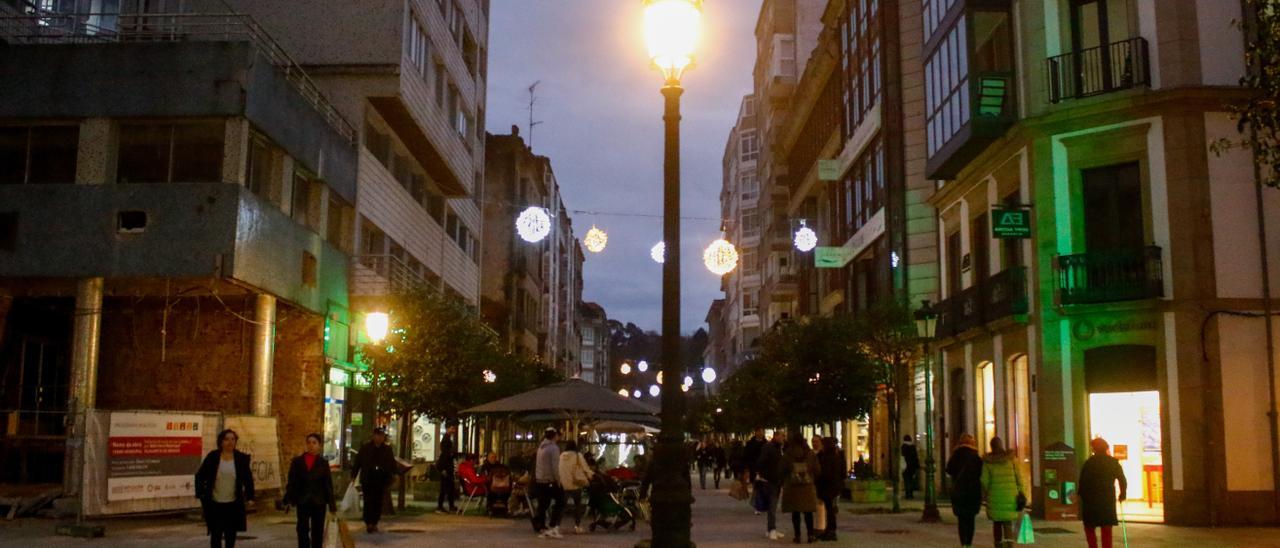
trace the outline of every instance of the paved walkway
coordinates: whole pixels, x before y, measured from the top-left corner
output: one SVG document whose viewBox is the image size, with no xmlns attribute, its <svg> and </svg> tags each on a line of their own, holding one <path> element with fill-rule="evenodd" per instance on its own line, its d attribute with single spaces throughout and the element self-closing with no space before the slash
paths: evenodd
<svg viewBox="0 0 1280 548">
<path fill-rule="evenodd" d="M 365 535 L 358 523 L 351 523 L 359 546 L 396 547 L 441 546 L 511 547 L 513 540 L 523 546 L 598 547 L 632 547 L 637 540 L 648 536 L 648 524 L 643 522 L 636 532 L 569 534 L 561 541 L 536 539 L 527 519 L 492 519 L 476 516 L 465 517 L 424 514 L 420 510 L 414 514 L 391 517 L 383 523 L 384 534 Z M 36 546 L 49 547 L 112 546 L 145 548 L 209 546 L 201 523 L 181 518 L 158 519 L 119 519 L 102 521 L 107 527 L 107 537 L 96 541 L 55 536 L 53 520 L 29 519 L 6 522 L 0 519 L 0 547 Z M 816 546 L 956 546 L 954 519 L 943 509 L 946 524 L 918 524 L 918 510 L 900 514 L 854 514 L 866 510 L 845 504 L 840 520 L 840 541 Z M 790 516 L 779 520 L 787 537 L 782 541 L 769 541 L 764 538 L 764 516 L 755 516 L 747 504 L 729 498 L 726 490 L 695 490 L 694 537 L 700 547 L 790 546 Z M 1280 529 L 1220 529 L 1186 528 L 1132 523 L 1128 528 L 1130 546 L 1190 547 L 1199 548 L 1218 546 L 1280 547 Z M 294 544 L 292 515 L 272 514 L 253 516 L 249 530 L 236 546 L 290 546 Z M 1080 547 L 1086 545 L 1078 523 L 1037 522 L 1037 545 L 1049 547 Z M 980 516 L 975 546 L 992 546 L 989 522 Z M 1123 546 L 1117 529 L 1116 546 Z"/>
</svg>

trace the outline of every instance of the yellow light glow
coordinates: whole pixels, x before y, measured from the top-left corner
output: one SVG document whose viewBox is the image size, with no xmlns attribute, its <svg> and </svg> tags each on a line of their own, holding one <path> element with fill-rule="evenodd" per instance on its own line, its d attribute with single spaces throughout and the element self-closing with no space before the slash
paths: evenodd
<svg viewBox="0 0 1280 548">
<path fill-rule="evenodd" d="M 738 260 L 738 254 L 735 247 L 730 243 L 723 239 L 718 239 L 708 246 L 703 255 L 705 265 L 712 273 L 722 276 L 730 272 L 736 268 Z"/>
<path fill-rule="evenodd" d="M 606 232 L 593 225 L 591 229 L 588 231 L 583 239 L 583 243 L 587 250 L 593 253 L 600 253 L 605 249 L 608 239 Z"/>
<path fill-rule="evenodd" d="M 657 382 L 659 385 L 663 384 L 664 374 L 660 370 L 657 375 Z"/>
<path fill-rule="evenodd" d="M 630 397 L 630 394 L 627 389 L 623 388 L 618 391 L 618 394 L 622 397 L 626 398 Z"/>
<path fill-rule="evenodd" d="M 693 63 L 695 50 L 701 33 L 701 0 L 646 0 L 644 18 L 644 35 L 649 54 L 654 63 L 663 73 L 666 80 L 678 80 L 686 69 Z"/>
<path fill-rule="evenodd" d="M 371 312 L 366 314 L 365 321 L 366 334 L 372 342 L 379 343 L 385 339 L 389 328 L 389 317 L 387 313 L 381 312 Z"/>
<path fill-rule="evenodd" d="M 631 371 L 631 367 L 629 363 L 623 362 L 620 367 L 620 371 L 622 375 L 628 375 Z"/>
</svg>

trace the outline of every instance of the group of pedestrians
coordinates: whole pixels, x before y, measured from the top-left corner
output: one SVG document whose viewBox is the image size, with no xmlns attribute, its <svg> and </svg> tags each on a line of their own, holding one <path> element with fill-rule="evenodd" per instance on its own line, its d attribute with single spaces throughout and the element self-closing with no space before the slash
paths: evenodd
<svg viewBox="0 0 1280 548">
<path fill-rule="evenodd" d="M 766 538 L 778 541 L 786 536 L 777 529 L 777 512 L 790 513 L 794 543 L 837 540 L 838 499 L 843 489 L 847 470 L 845 458 L 834 437 L 814 436 L 810 443 L 799 436 L 789 438 L 784 430 L 776 430 L 771 441 L 766 441 L 763 429 L 757 429 L 746 443 L 742 445 L 742 468 L 737 480 L 751 484 L 753 492 L 753 504 L 759 513 L 766 514 Z M 814 515 L 820 511 L 825 514 L 821 531 L 816 527 Z"/>
<path fill-rule="evenodd" d="M 987 516 L 992 522 L 995 547 L 1012 546 L 1015 541 L 1013 523 L 1027 510 L 1029 490 L 1017 467 L 1013 453 L 1006 450 L 1000 437 L 991 438 L 989 451 L 985 457 L 979 457 L 975 439 L 971 435 L 963 434 L 947 462 L 946 472 L 952 479 L 951 499 L 953 512 L 957 518 L 960 544 L 966 548 L 972 546 L 976 517 L 985 499 Z M 1092 456 L 1085 462 L 1079 477 L 1079 497 L 1087 544 L 1091 548 L 1112 548 L 1112 527 L 1118 524 L 1116 502 L 1124 502 L 1127 483 L 1119 462 L 1109 454 L 1109 444 L 1098 437 L 1091 442 Z M 1101 528 L 1101 545 L 1096 535 Z M 1119 486 L 1119 495 L 1115 494 L 1117 482 Z"/>
<path fill-rule="evenodd" d="M 585 512 L 583 496 L 585 488 L 589 485 L 593 471 L 575 441 L 567 441 L 562 451 L 559 444 L 559 431 L 549 427 L 545 432 L 536 453 L 534 475 L 533 495 L 536 501 L 536 509 L 532 516 L 532 526 L 540 538 L 562 539 L 560 526 L 568 500 L 573 502 L 572 516 L 574 523 L 573 533 L 582 534 L 581 521 Z"/>
</svg>

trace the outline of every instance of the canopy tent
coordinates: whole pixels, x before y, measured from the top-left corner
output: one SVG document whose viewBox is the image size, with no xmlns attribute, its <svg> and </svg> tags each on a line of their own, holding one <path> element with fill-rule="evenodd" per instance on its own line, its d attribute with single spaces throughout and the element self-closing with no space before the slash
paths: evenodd
<svg viewBox="0 0 1280 548">
<path fill-rule="evenodd" d="M 637 400 L 623 397 L 607 388 L 577 379 L 571 379 L 464 410 L 463 415 L 493 415 L 504 416 L 519 420 L 568 420 L 576 422 L 591 422 L 603 420 L 632 422 L 644 424 L 657 424 L 658 409 Z"/>
<path fill-rule="evenodd" d="M 634 422 L 607 420 L 603 421 L 592 424 L 592 428 L 598 432 L 642 434 L 656 434 L 660 432 L 658 428 Z"/>
</svg>

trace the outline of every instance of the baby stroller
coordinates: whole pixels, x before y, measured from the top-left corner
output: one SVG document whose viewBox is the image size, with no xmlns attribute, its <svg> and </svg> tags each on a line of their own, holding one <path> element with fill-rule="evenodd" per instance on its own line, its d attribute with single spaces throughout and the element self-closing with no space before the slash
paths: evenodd
<svg viewBox="0 0 1280 548">
<path fill-rule="evenodd" d="M 598 528 L 615 531 L 619 530 L 628 525 L 633 532 L 636 528 L 636 518 L 635 503 L 628 505 L 625 500 L 631 497 L 622 495 L 622 490 L 614 479 L 604 474 L 595 474 L 588 487 L 588 501 L 590 514 L 593 518 L 589 526 L 590 531 L 594 531 Z"/>
<path fill-rule="evenodd" d="M 513 489 L 513 480 L 510 470 L 504 466 L 498 466 L 492 470 L 489 481 L 487 508 L 488 514 L 493 517 L 503 517 L 508 516 L 509 504 Z"/>
</svg>

